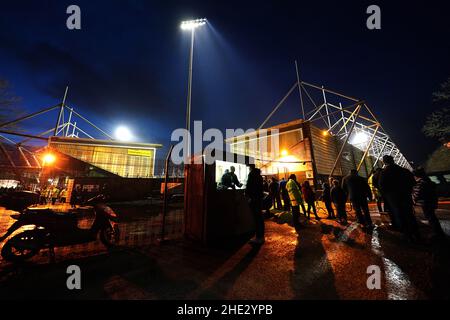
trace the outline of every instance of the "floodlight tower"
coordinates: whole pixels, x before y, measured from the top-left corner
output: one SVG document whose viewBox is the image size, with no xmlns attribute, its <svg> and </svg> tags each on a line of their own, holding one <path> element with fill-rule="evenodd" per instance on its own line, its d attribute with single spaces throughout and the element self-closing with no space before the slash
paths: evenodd
<svg viewBox="0 0 450 320">
<path fill-rule="evenodd" d="M 195 29 L 196 29 L 206 24 L 207 19 L 203 18 L 199 19 L 184 21 L 182 21 L 180 27 L 182 30 L 191 31 L 191 42 L 190 49 L 189 68 L 188 91 L 187 100 L 186 123 L 186 129 L 190 134 L 190 120 L 191 108 L 192 86 L 192 79 L 193 61 L 194 39 Z M 190 144 L 188 147 L 190 148 Z"/>
</svg>

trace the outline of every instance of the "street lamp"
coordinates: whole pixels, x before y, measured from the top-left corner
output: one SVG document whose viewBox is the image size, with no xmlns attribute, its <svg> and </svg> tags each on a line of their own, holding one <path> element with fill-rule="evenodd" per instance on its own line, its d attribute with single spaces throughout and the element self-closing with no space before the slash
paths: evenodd
<svg viewBox="0 0 450 320">
<path fill-rule="evenodd" d="M 207 20 L 206 18 L 201 18 L 203 19 L 199 19 L 184 21 L 182 21 L 180 27 L 181 29 L 186 31 L 191 30 L 191 42 L 190 51 L 189 68 L 188 91 L 187 100 L 186 123 L 186 129 L 189 134 L 190 132 L 190 120 L 191 108 L 192 86 L 192 79 L 193 59 L 194 39 L 195 29 L 200 27 L 206 24 Z M 190 150 L 190 146 L 188 143 L 187 149 Z M 190 154 L 190 151 L 187 153 Z"/>
<path fill-rule="evenodd" d="M 45 154 L 42 158 L 42 162 L 44 166 L 46 165 L 50 165 L 54 163 L 56 159 L 56 158 L 53 154 L 49 153 Z"/>
<path fill-rule="evenodd" d="M 43 190 L 45 185 L 45 177 L 47 177 L 47 181 L 51 184 L 53 183 L 53 179 L 51 179 L 52 168 L 56 161 L 56 157 L 55 154 L 54 154 L 49 151 L 47 151 L 47 152 L 43 154 L 41 159 L 42 161 L 41 171 L 39 173 L 39 177 L 40 189 Z"/>
</svg>

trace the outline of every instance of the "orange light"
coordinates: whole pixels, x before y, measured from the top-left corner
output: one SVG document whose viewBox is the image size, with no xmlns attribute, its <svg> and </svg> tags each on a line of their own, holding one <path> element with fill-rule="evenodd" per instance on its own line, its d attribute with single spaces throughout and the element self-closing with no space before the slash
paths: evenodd
<svg viewBox="0 0 450 320">
<path fill-rule="evenodd" d="M 330 133 L 326 130 L 323 130 L 322 132 L 323 136 L 328 136 L 329 134 Z"/>
<path fill-rule="evenodd" d="M 288 151 L 286 150 L 282 150 L 281 154 L 283 157 L 288 155 Z"/>
<path fill-rule="evenodd" d="M 42 159 L 43 159 L 43 164 L 47 165 L 50 164 L 54 163 L 56 159 L 56 157 L 52 154 L 48 153 L 44 155 Z"/>
</svg>

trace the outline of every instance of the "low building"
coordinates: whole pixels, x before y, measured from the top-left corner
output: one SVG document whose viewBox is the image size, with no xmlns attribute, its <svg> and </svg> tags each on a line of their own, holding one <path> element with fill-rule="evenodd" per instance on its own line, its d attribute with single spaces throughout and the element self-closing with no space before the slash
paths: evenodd
<svg viewBox="0 0 450 320">
<path fill-rule="evenodd" d="M 313 185 L 319 185 L 327 180 L 331 173 L 333 177 L 339 178 L 349 173 L 351 169 L 356 169 L 364 155 L 364 151 L 351 144 L 346 145 L 339 160 L 338 157 L 339 151 L 343 142 L 329 133 L 315 126 L 310 122 L 299 119 L 228 139 L 226 141 L 230 146 L 231 152 L 253 157 L 257 167 L 261 169 L 263 174 L 269 176 L 275 176 L 279 179 L 286 178 L 292 173 L 296 174 L 299 181 L 309 180 Z M 379 162 L 375 165 L 376 159 L 372 156 L 366 156 L 360 166 L 359 174 L 367 178 L 372 171 L 374 165 L 381 166 Z M 267 150 L 261 150 L 260 145 L 265 145 Z M 256 148 L 251 148 L 252 141 Z M 272 139 L 275 134 L 277 139 Z"/>
<path fill-rule="evenodd" d="M 163 146 L 159 144 L 134 143 L 111 140 L 84 139 L 80 138 L 59 137 L 56 136 L 49 139 L 49 148 L 63 154 L 84 162 L 90 165 L 94 168 L 98 168 L 104 171 L 120 177 L 129 178 L 150 178 L 155 176 L 155 164 L 156 150 Z"/>
<path fill-rule="evenodd" d="M 2 143 L 0 153 L 0 187 L 8 188 L 20 186 L 28 190 L 43 190 L 51 186 L 57 186 L 60 190 L 66 189 L 68 194 L 65 200 L 70 201 L 71 192 L 79 186 L 83 192 L 91 196 L 108 185 L 108 192 L 112 198 L 121 200 L 132 199 L 141 199 L 159 191 L 161 180 L 155 179 L 155 164 L 156 150 L 162 146 L 157 144 L 122 142 L 111 140 L 102 140 L 51 136 L 46 147 L 23 147 L 12 144 Z"/>
</svg>

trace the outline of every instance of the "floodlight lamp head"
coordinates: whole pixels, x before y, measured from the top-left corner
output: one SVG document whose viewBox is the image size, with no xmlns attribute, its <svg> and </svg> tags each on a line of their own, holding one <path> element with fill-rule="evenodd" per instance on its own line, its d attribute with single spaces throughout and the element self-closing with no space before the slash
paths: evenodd
<svg viewBox="0 0 450 320">
<path fill-rule="evenodd" d="M 350 143 L 354 145 L 359 145 L 367 143 L 369 139 L 369 137 L 367 133 L 363 131 L 359 131 L 355 133 L 354 133 Z"/>
<path fill-rule="evenodd" d="M 182 21 L 180 27 L 183 30 L 193 30 L 206 24 L 207 20 L 206 18 L 202 18 L 200 19 L 190 20 Z"/>
</svg>

